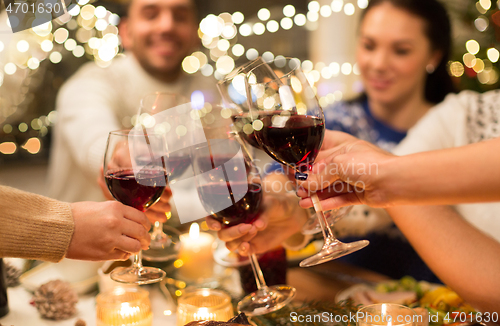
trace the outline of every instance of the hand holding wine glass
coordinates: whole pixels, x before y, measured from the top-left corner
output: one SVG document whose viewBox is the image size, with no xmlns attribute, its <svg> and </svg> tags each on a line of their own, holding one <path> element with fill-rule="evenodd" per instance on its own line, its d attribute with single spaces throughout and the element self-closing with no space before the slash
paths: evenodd
<svg viewBox="0 0 500 326">
<path fill-rule="evenodd" d="M 166 186 L 166 171 L 163 158 L 166 144 L 163 134 L 147 133 L 141 129 L 111 131 L 108 138 L 103 170 L 106 183 L 111 194 L 119 202 L 143 212 L 159 200 Z M 134 256 L 133 266 L 128 268 L 116 268 L 110 275 L 113 280 L 124 283 L 145 284 L 161 281 L 165 277 L 165 273 L 162 269 L 142 266 L 141 252 Z"/>
<path fill-rule="evenodd" d="M 349 205 L 364 204 L 374 207 L 388 207 L 387 203 L 381 203 L 388 195 L 378 183 L 389 173 L 390 169 L 383 167 L 393 159 L 394 155 L 387 152 L 370 143 L 358 139 L 350 135 L 337 131 L 329 131 L 325 136 L 329 139 L 329 143 L 323 146 L 320 153 L 318 163 L 313 169 L 309 179 L 301 184 L 298 195 L 303 198 L 299 204 L 303 207 L 310 207 L 312 203 L 310 196 L 312 191 L 317 192 L 323 206 L 328 209 L 334 209 Z M 347 166 L 356 166 L 356 169 L 348 169 Z M 344 171 L 342 175 L 337 172 Z M 366 173 L 357 173 L 361 171 Z"/>
<path fill-rule="evenodd" d="M 245 79 L 248 91 L 253 95 L 247 97 L 252 99 L 252 107 L 249 114 L 253 121 L 252 125 L 257 140 L 267 154 L 277 161 L 293 169 L 297 180 L 306 180 L 321 147 L 324 134 L 324 120 L 323 113 L 313 89 L 310 85 L 306 75 L 301 69 L 298 60 L 290 59 L 288 65 L 292 69 L 281 77 L 273 79 L 268 65 L 264 63 L 250 71 Z M 300 267 L 308 267 L 323 263 L 343 256 L 358 250 L 368 245 L 368 241 L 364 240 L 346 244 L 336 239 L 325 216 L 317 195 L 312 193 L 311 198 L 322 229 L 325 242 L 320 252 L 300 262 Z"/>
<path fill-rule="evenodd" d="M 132 254 L 136 254 L 141 249 L 147 249 L 151 240 L 147 232 L 151 228 L 151 224 L 144 213 L 115 201 L 107 201 L 105 202 L 79 202 L 71 203 L 71 209 L 75 226 L 71 241 L 68 247 L 65 257 L 75 259 L 99 261 L 108 260 L 127 260 Z"/>
<path fill-rule="evenodd" d="M 246 151 L 242 149 L 235 135 L 228 135 L 228 139 L 209 139 L 207 143 L 196 148 L 193 152 L 193 165 L 196 184 L 200 200 L 208 215 L 210 215 L 225 227 L 230 227 L 236 225 L 251 223 L 262 213 L 262 189 L 260 176 L 257 170 Z M 295 296 L 295 289 L 287 285 L 267 286 L 255 254 L 251 252 L 250 261 L 256 280 L 258 291 L 250 294 L 238 303 L 238 310 L 250 315 L 259 315 L 268 313 L 279 309 L 286 305 Z"/>
</svg>

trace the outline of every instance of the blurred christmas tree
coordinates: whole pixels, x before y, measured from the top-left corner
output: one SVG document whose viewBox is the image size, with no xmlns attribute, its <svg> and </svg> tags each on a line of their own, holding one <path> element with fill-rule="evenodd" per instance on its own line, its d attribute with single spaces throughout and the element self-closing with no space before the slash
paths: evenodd
<svg viewBox="0 0 500 326">
<path fill-rule="evenodd" d="M 464 0 L 448 0 L 443 1 L 449 10 L 453 25 L 454 43 L 451 60 L 449 63 L 449 70 L 454 79 L 459 90 L 465 89 L 469 89 L 481 92 L 498 88 L 500 72 L 499 61 L 500 53 L 498 49 L 500 45 L 500 13 L 499 9 L 500 1 L 482 0 L 478 1 Z"/>
</svg>

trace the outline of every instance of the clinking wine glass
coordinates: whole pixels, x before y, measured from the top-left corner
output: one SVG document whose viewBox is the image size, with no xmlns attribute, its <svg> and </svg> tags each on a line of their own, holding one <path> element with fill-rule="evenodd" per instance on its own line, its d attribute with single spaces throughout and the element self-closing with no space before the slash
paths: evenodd
<svg viewBox="0 0 500 326">
<path fill-rule="evenodd" d="M 230 133 L 226 139 L 208 139 L 207 143 L 197 147 L 193 151 L 193 164 L 195 179 L 200 200 L 207 213 L 220 222 L 225 228 L 242 223 L 250 223 L 257 219 L 261 212 L 263 196 L 260 175 L 246 151 L 242 149 L 236 135 Z M 238 310 L 251 316 L 266 314 L 282 308 L 292 300 L 296 292 L 295 288 L 285 285 L 267 286 L 255 253 L 250 253 L 250 260 L 256 281 L 258 290 L 248 295 L 238 303 Z"/>
<path fill-rule="evenodd" d="M 165 146 L 165 140 L 163 135 L 147 133 L 135 129 L 109 132 L 103 170 L 106 183 L 110 192 L 115 199 L 120 202 L 144 212 L 151 206 L 159 200 L 165 189 L 167 176 L 164 162 L 162 158 Z M 113 280 L 124 283 L 147 284 L 161 281 L 166 275 L 162 269 L 142 266 L 141 251 L 134 258 L 132 267 L 115 268 L 110 275 Z"/>
<path fill-rule="evenodd" d="M 248 106 L 250 103 L 247 99 L 247 93 L 245 79 L 248 72 L 265 62 L 262 57 L 258 57 L 257 59 L 250 61 L 245 64 L 240 66 L 227 75 L 226 75 L 224 79 L 218 82 L 217 87 L 221 96 L 223 108 L 231 110 L 231 117 L 234 129 L 245 142 L 257 149 L 261 149 L 260 145 L 256 140 L 251 126 L 252 120 L 248 115 L 250 107 Z"/>
<path fill-rule="evenodd" d="M 300 66 L 299 60 L 289 58 L 288 63 L 289 71 L 280 77 L 273 73 L 268 64 L 264 63 L 251 70 L 245 79 L 251 105 L 249 115 L 253 120 L 252 125 L 257 140 L 261 145 L 264 151 L 276 160 L 294 171 L 296 180 L 305 180 L 320 149 L 324 135 L 324 116 L 314 92 Z M 317 194 L 313 193 L 311 197 L 324 237 L 324 244 L 321 250 L 316 254 L 307 258 L 300 263 L 300 267 L 308 267 L 323 263 L 346 255 L 361 249 L 369 244 L 368 240 L 363 240 L 351 243 L 343 243 L 335 237 L 325 217 Z"/>
<path fill-rule="evenodd" d="M 164 159 L 167 170 L 167 178 L 169 186 L 174 184 L 184 173 L 190 165 L 190 154 L 182 144 L 187 137 L 181 137 L 171 126 L 176 124 L 179 117 L 176 108 L 188 103 L 190 101 L 181 95 L 161 92 L 156 92 L 145 96 L 141 101 L 141 104 L 137 115 L 138 119 L 138 123 L 149 130 L 155 130 L 165 133 L 166 142 L 170 144 L 175 143 L 180 144 L 179 149 L 174 151 L 166 150 L 164 155 Z M 151 241 L 150 248 L 142 253 L 144 260 L 161 262 L 177 258 L 180 247 L 179 232 L 172 228 L 168 235 L 164 231 L 163 223 L 159 221 L 155 221 L 151 236 Z M 171 218 L 171 212 L 166 212 L 167 219 Z"/>
</svg>

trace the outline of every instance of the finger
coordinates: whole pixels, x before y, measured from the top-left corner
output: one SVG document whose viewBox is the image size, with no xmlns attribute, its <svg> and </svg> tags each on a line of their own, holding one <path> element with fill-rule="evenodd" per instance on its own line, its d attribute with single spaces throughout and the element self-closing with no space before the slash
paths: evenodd
<svg viewBox="0 0 500 326">
<path fill-rule="evenodd" d="M 124 261 L 129 259 L 131 255 L 131 253 L 125 252 L 119 249 L 114 249 L 111 254 L 106 255 L 105 261 L 106 260 L 117 260 Z"/>
<path fill-rule="evenodd" d="M 147 230 L 145 231 L 149 231 L 151 227 L 151 223 L 147 217 L 144 213 L 138 210 L 128 206 L 122 205 L 123 209 L 124 217 L 130 220 L 140 224 Z"/>
<path fill-rule="evenodd" d="M 171 211 L 171 206 L 168 201 L 164 200 L 160 200 L 148 209 L 148 211 L 154 211 L 160 213 L 165 213 Z"/>
<path fill-rule="evenodd" d="M 234 252 L 234 251 L 238 250 L 242 242 L 243 241 L 235 240 L 234 241 L 230 241 L 226 242 L 226 248 L 229 250 Z"/>
<path fill-rule="evenodd" d="M 207 225 L 210 230 L 217 231 L 221 230 L 222 225 L 218 221 L 214 219 L 210 216 L 207 216 L 205 219 L 207 223 Z"/>
<path fill-rule="evenodd" d="M 121 225 L 121 233 L 126 236 L 133 239 L 138 240 L 140 243 L 142 248 L 148 248 L 151 240 L 151 238 L 148 232 L 142 227 L 141 228 L 139 224 L 129 220 L 125 220 Z"/>
<path fill-rule="evenodd" d="M 329 210 L 352 205 L 357 205 L 362 204 L 356 194 L 352 193 L 342 194 L 337 196 L 328 198 L 320 201 L 323 210 Z M 310 198 L 306 198 L 299 201 L 299 205 L 304 208 L 308 208 L 313 206 L 313 202 Z"/>
<path fill-rule="evenodd" d="M 116 249 L 117 249 L 130 254 L 136 254 L 140 251 L 142 247 L 140 241 L 137 240 L 126 235 L 122 235 L 119 239 L 116 245 Z"/>
<path fill-rule="evenodd" d="M 249 224 L 240 224 L 235 226 L 223 229 L 218 232 L 218 235 L 221 240 L 226 242 L 231 241 L 232 241 L 241 237 L 249 232 L 253 225 Z"/>
<path fill-rule="evenodd" d="M 267 228 L 268 223 L 269 219 L 267 218 L 267 214 L 262 214 L 257 220 L 252 223 L 252 224 L 256 229 L 256 231 L 261 231 Z M 252 230 L 248 231 L 251 232 Z"/>
<path fill-rule="evenodd" d="M 169 186 L 165 187 L 164 192 L 162 194 L 160 201 L 166 201 L 168 202 L 172 196 L 172 192 Z"/>
<path fill-rule="evenodd" d="M 250 244 L 247 242 L 242 242 L 237 249 L 239 254 L 243 256 L 248 256 L 250 253 Z M 253 246 L 252 249 L 253 249 L 255 253 L 257 253 L 255 250 L 255 246 Z"/>
</svg>

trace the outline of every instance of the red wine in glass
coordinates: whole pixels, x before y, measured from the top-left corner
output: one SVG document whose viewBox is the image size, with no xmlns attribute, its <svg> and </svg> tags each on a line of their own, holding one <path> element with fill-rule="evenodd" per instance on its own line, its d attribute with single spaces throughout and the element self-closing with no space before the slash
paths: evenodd
<svg viewBox="0 0 500 326">
<path fill-rule="evenodd" d="M 149 170 L 142 170 L 134 174 L 134 170 L 128 170 L 108 171 L 105 176 L 105 179 L 109 190 L 115 199 L 124 204 L 135 208 L 141 211 L 144 211 L 156 202 L 161 196 L 165 188 L 165 181 L 166 175 L 163 170 L 153 169 Z"/>
<path fill-rule="evenodd" d="M 235 128 L 242 139 L 255 148 L 260 149 L 262 149 L 261 145 L 258 142 L 255 136 L 252 125 L 252 122 L 250 118 L 245 116 L 246 115 L 233 115 L 232 118 Z M 244 132 L 247 131 L 246 128 L 250 129 L 251 131 L 250 133 Z M 245 126 L 250 125 L 247 127 Z"/>
<path fill-rule="evenodd" d="M 180 155 L 178 156 L 169 156 L 168 159 L 167 169 L 168 174 L 168 178 L 170 181 L 177 180 L 187 169 L 191 164 L 191 160 L 190 156 L 186 155 Z"/>
<path fill-rule="evenodd" d="M 286 284 L 287 264 L 286 251 L 283 247 L 278 249 L 269 251 L 259 256 L 258 261 L 264 275 L 267 285 L 271 286 L 273 285 Z M 253 278 L 253 271 L 250 264 L 246 264 L 238 267 L 242 288 L 245 294 L 254 292 L 258 290 L 255 280 Z M 248 258 L 239 256 L 240 261 Z"/>
<path fill-rule="evenodd" d="M 258 218 L 261 211 L 262 193 L 261 185 L 248 183 L 248 190 L 243 198 L 242 198 L 232 205 L 222 210 L 212 214 L 212 217 L 218 221 L 226 227 L 230 227 L 242 223 L 251 223 Z M 200 195 L 202 199 L 202 203 L 208 211 L 214 211 L 217 203 L 232 201 L 233 194 L 228 191 L 231 187 L 230 182 L 224 183 L 212 183 L 203 185 L 199 189 Z"/>
<path fill-rule="evenodd" d="M 259 117 L 263 125 L 261 129 L 254 132 L 261 143 L 265 144 L 264 149 L 272 158 L 281 163 L 296 168 L 301 172 L 305 173 L 309 171 L 318 153 L 321 146 L 324 132 L 324 124 L 323 120 L 317 117 L 306 115 L 280 115 L 278 111 L 270 114 L 264 114 Z"/>
</svg>

